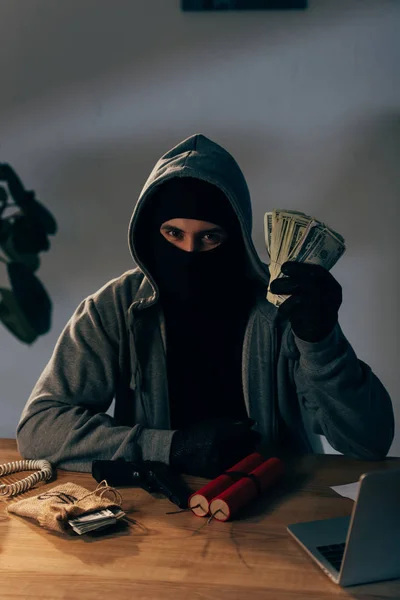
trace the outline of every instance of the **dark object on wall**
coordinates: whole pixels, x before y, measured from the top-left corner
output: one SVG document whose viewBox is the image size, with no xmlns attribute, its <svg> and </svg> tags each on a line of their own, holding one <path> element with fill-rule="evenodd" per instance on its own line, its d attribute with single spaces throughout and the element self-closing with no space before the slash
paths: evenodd
<svg viewBox="0 0 400 600">
<path fill-rule="evenodd" d="M 0 251 L 0 265 L 5 264 L 11 289 L 0 287 L 0 320 L 11 333 L 24 343 L 32 344 L 38 337 L 50 331 L 52 306 L 50 299 L 43 285 L 34 273 L 40 266 L 39 253 L 48 250 L 50 246 L 48 236 L 57 233 L 57 224 L 50 212 L 36 199 L 34 191 L 27 191 L 11 166 L 0 162 Z M 14 209 L 12 213 L 5 216 L 9 209 Z"/>
<path fill-rule="evenodd" d="M 302 9 L 307 8 L 308 2 L 307 0 L 181 0 L 182 11 L 199 11 L 222 10 L 279 10 Z"/>
</svg>

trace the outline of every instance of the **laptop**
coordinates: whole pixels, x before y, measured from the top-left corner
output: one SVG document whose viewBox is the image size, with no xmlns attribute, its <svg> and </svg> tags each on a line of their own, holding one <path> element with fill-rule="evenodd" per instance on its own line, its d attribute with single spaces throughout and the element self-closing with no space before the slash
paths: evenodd
<svg viewBox="0 0 400 600">
<path fill-rule="evenodd" d="M 290 534 L 333 581 L 341 586 L 347 586 L 383 580 L 400 578 L 400 468 L 390 469 L 367 473 L 360 476 L 358 492 L 351 516 L 291 524 L 287 528 Z"/>
</svg>

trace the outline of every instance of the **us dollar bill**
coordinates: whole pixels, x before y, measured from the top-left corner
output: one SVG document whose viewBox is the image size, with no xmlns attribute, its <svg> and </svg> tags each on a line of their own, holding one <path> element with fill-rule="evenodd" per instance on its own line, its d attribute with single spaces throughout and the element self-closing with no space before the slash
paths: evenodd
<svg viewBox="0 0 400 600">
<path fill-rule="evenodd" d="M 277 278 L 285 276 L 281 273 L 281 266 L 287 261 L 303 262 L 321 265 L 329 270 L 333 267 L 345 251 L 345 241 L 343 237 L 324 223 L 302 212 L 283 209 L 274 209 L 273 211 L 265 213 L 264 220 L 265 243 L 270 259 L 269 269 L 270 273 L 270 284 Z M 278 307 L 289 297 L 287 296 L 272 294 L 268 286 L 267 299 Z"/>
</svg>

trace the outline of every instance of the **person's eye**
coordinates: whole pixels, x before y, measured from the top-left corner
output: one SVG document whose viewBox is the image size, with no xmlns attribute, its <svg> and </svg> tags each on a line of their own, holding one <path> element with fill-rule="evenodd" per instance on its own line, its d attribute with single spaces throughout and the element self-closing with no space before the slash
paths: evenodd
<svg viewBox="0 0 400 600">
<path fill-rule="evenodd" d="M 220 234 L 216 233 L 208 233 L 203 236 L 203 240 L 208 244 L 218 244 L 222 242 L 223 240 L 222 236 Z"/>
<path fill-rule="evenodd" d="M 172 238 L 176 240 L 178 240 L 182 239 L 182 232 L 178 231 L 180 230 L 173 229 L 171 229 L 167 231 L 167 235 Z"/>
</svg>

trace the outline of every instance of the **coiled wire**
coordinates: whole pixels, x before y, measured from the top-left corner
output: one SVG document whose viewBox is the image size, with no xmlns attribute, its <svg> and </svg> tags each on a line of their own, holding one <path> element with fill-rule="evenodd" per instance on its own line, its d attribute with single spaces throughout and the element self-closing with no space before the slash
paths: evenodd
<svg viewBox="0 0 400 600">
<path fill-rule="evenodd" d="M 0 484 L 0 496 L 9 497 L 23 493 L 30 489 L 41 481 L 48 481 L 52 476 L 52 466 L 47 460 L 21 460 L 0 465 L 0 477 L 3 476 L 23 471 L 34 470 L 36 472 L 14 483 L 8 484 Z"/>
</svg>

